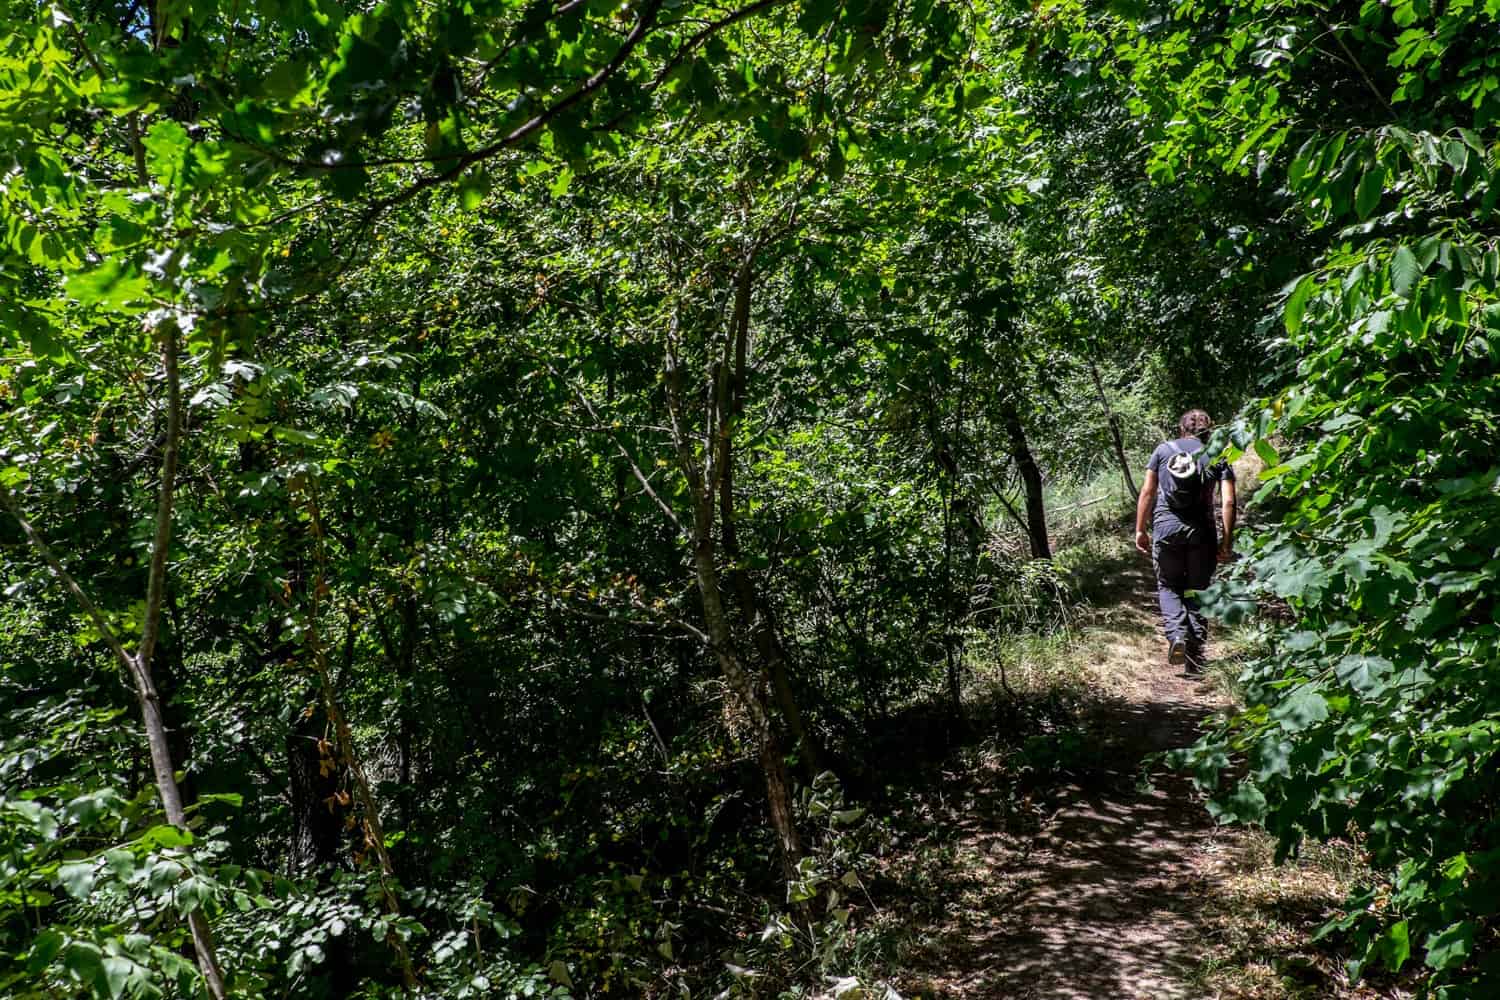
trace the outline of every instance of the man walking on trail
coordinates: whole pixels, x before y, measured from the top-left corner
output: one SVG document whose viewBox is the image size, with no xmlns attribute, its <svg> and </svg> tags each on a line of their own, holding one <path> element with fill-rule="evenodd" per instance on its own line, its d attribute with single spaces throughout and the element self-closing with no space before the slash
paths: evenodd
<svg viewBox="0 0 1500 1000">
<path fill-rule="evenodd" d="M 1218 561 L 1227 560 L 1231 550 L 1235 518 L 1235 482 L 1233 470 L 1223 461 L 1210 465 L 1204 450 L 1213 423 L 1206 411 L 1194 409 L 1180 417 L 1178 439 L 1161 444 L 1152 452 L 1137 505 L 1135 548 L 1153 559 L 1159 602 L 1168 649 L 1168 663 L 1192 676 L 1203 673 L 1207 628 L 1196 598 L 1189 593 L 1207 588 Z M 1223 536 L 1217 539 L 1212 500 L 1216 484 L 1222 484 Z"/>
</svg>

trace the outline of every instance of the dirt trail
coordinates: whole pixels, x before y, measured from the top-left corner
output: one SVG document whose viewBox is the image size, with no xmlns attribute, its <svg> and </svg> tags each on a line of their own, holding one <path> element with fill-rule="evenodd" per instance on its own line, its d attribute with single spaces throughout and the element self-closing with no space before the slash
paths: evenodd
<svg viewBox="0 0 1500 1000">
<path fill-rule="evenodd" d="M 1053 809 L 1036 837 L 1020 845 L 996 832 L 977 828 L 966 834 L 964 846 L 988 869 L 984 917 L 965 921 L 963 947 L 946 951 L 946 968 L 930 980 L 940 996 L 1025 1000 L 1192 1000 L 1199 995 L 1189 982 L 1203 954 L 1195 911 L 1209 886 L 1205 859 L 1222 851 L 1229 833 L 1214 826 L 1185 778 L 1158 772 L 1152 788 L 1140 788 L 1140 762 L 1149 753 L 1192 743 L 1203 720 L 1224 703 L 1210 687 L 1167 668 L 1156 632 L 1154 598 L 1144 566 L 1126 570 L 1118 603 L 1102 611 L 1101 633 L 1108 641 L 1094 668 L 1109 697 L 1090 710 L 1090 738 L 1104 750 L 1073 782 L 1048 792 Z"/>
</svg>

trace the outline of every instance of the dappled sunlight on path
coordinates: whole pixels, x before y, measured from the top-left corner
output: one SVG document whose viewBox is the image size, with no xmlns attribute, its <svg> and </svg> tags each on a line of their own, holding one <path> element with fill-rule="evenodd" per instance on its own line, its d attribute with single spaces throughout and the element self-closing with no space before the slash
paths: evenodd
<svg viewBox="0 0 1500 1000">
<path fill-rule="evenodd" d="M 1044 830 L 1029 860 L 1015 926 L 997 935 L 994 964 L 982 974 L 989 982 L 980 995 L 1037 998 L 1186 998 L 1192 995 L 1184 983 L 1198 962 L 1193 914 L 1202 887 L 1195 860 L 1212 834 L 1210 822 L 1183 778 L 1159 775 L 1151 789 L 1137 788 L 1137 766 L 1142 754 L 1188 743 L 1207 706 L 1189 689 L 1178 699 L 1137 702 L 1105 709 L 1114 757 L 1104 770 L 1060 791 L 1060 806 Z"/>
<path fill-rule="evenodd" d="M 1309 845 L 1304 857 L 1276 864 L 1273 839 L 1262 831 L 1214 825 L 1192 783 L 1151 755 L 1191 744 L 1214 716 L 1232 707 L 1221 686 L 1183 677 L 1165 663 L 1149 562 L 1117 547 L 1088 563 L 1086 576 L 1073 579 L 1093 610 L 1057 664 L 1034 665 L 1019 700 L 995 715 L 989 741 L 958 768 L 944 769 L 922 813 L 925 832 L 916 850 L 904 852 L 906 942 L 899 980 L 903 996 L 942 1000 L 1409 1000 L 1412 992 L 1393 977 L 1351 984 L 1335 941 L 1313 942 L 1316 931 L 1367 872 L 1354 844 Z M 1233 662 L 1233 639 L 1224 644 L 1226 660 Z M 1024 697 L 1053 707 L 1038 712 Z"/>
<path fill-rule="evenodd" d="M 987 847 L 993 908 L 981 918 L 963 919 L 965 933 L 944 935 L 931 957 L 948 963 L 930 982 L 940 996 L 1034 1000 L 1188 1000 L 1198 995 L 1190 984 L 1201 957 L 1195 913 L 1206 888 L 1201 857 L 1222 839 L 1185 778 L 1156 769 L 1149 788 L 1141 783 L 1141 764 L 1149 754 L 1192 743 L 1204 719 L 1224 703 L 1214 692 L 1167 667 L 1156 634 L 1147 563 L 1111 565 L 1104 600 L 1100 600 L 1100 655 L 1090 666 L 1107 698 L 1088 710 L 1088 740 L 1100 748 L 1067 784 L 1048 790 L 1054 809 L 1032 842 L 998 857 Z M 971 849 L 991 839 L 984 830 L 966 835 Z"/>
</svg>

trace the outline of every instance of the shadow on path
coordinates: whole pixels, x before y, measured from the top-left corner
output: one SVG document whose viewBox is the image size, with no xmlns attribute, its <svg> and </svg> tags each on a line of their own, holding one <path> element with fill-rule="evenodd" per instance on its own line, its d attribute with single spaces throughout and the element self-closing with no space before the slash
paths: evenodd
<svg viewBox="0 0 1500 1000">
<path fill-rule="evenodd" d="M 1145 754 L 1190 743 L 1206 710 L 1197 703 L 1150 701 L 1105 709 L 1114 764 L 1061 791 L 1061 803 L 1028 859 L 1014 924 L 995 933 L 986 966 L 978 968 L 970 995 L 1067 1000 L 1087 998 L 1188 998 L 1187 977 L 1197 964 L 1194 911 L 1203 889 L 1193 861 L 1212 825 L 1186 780 L 1174 774 L 1156 774 L 1153 787 L 1140 788 L 1138 766 Z"/>
<path fill-rule="evenodd" d="M 981 850 L 1005 855 L 989 862 L 990 909 L 983 919 L 962 916 L 955 925 L 940 928 L 925 950 L 935 973 L 930 982 L 940 996 L 1026 1000 L 1192 1000 L 1191 975 L 1201 961 L 1197 913 L 1208 886 L 1196 861 L 1215 835 L 1213 825 L 1186 777 L 1156 769 L 1149 787 L 1142 783 L 1141 765 L 1150 754 L 1193 743 L 1206 717 L 1223 704 L 1195 681 L 1177 676 L 1163 661 L 1163 648 L 1156 636 L 1148 566 L 1120 562 L 1097 589 L 1107 651 L 1095 668 L 1118 696 L 1088 709 L 1086 723 L 1092 751 L 1066 784 L 1047 790 L 1054 809 L 1033 839 L 1018 848 L 980 822 L 965 832 L 970 843 L 994 842 Z"/>
</svg>

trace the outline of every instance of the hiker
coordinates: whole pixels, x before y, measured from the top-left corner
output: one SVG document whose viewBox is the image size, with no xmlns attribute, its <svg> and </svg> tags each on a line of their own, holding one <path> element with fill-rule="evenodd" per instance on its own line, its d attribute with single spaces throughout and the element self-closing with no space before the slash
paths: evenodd
<svg viewBox="0 0 1500 1000">
<path fill-rule="evenodd" d="M 1158 597 L 1168 649 L 1168 665 L 1182 667 L 1188 676 L 1203 673 L 1207 628 L 1196 598 L 1188 594 L 1208 587 L 1217 562 L 1227 560 L 1231 551 L 1235 517 L 1235 477 L 1227 461 L 1209 464 L 1204 450 L 1213 424 L 1208 414 L 1199 408 L 1184 413 L 1179 420 L 1179 438 L 1159 445 L 1151 455 L 1137 505 L 1135 548 L 1153 559 Z M 1217 539 L 1213 507 L 1214 484 L 1222 484 L 1223 535 Z"/>
</svg>

